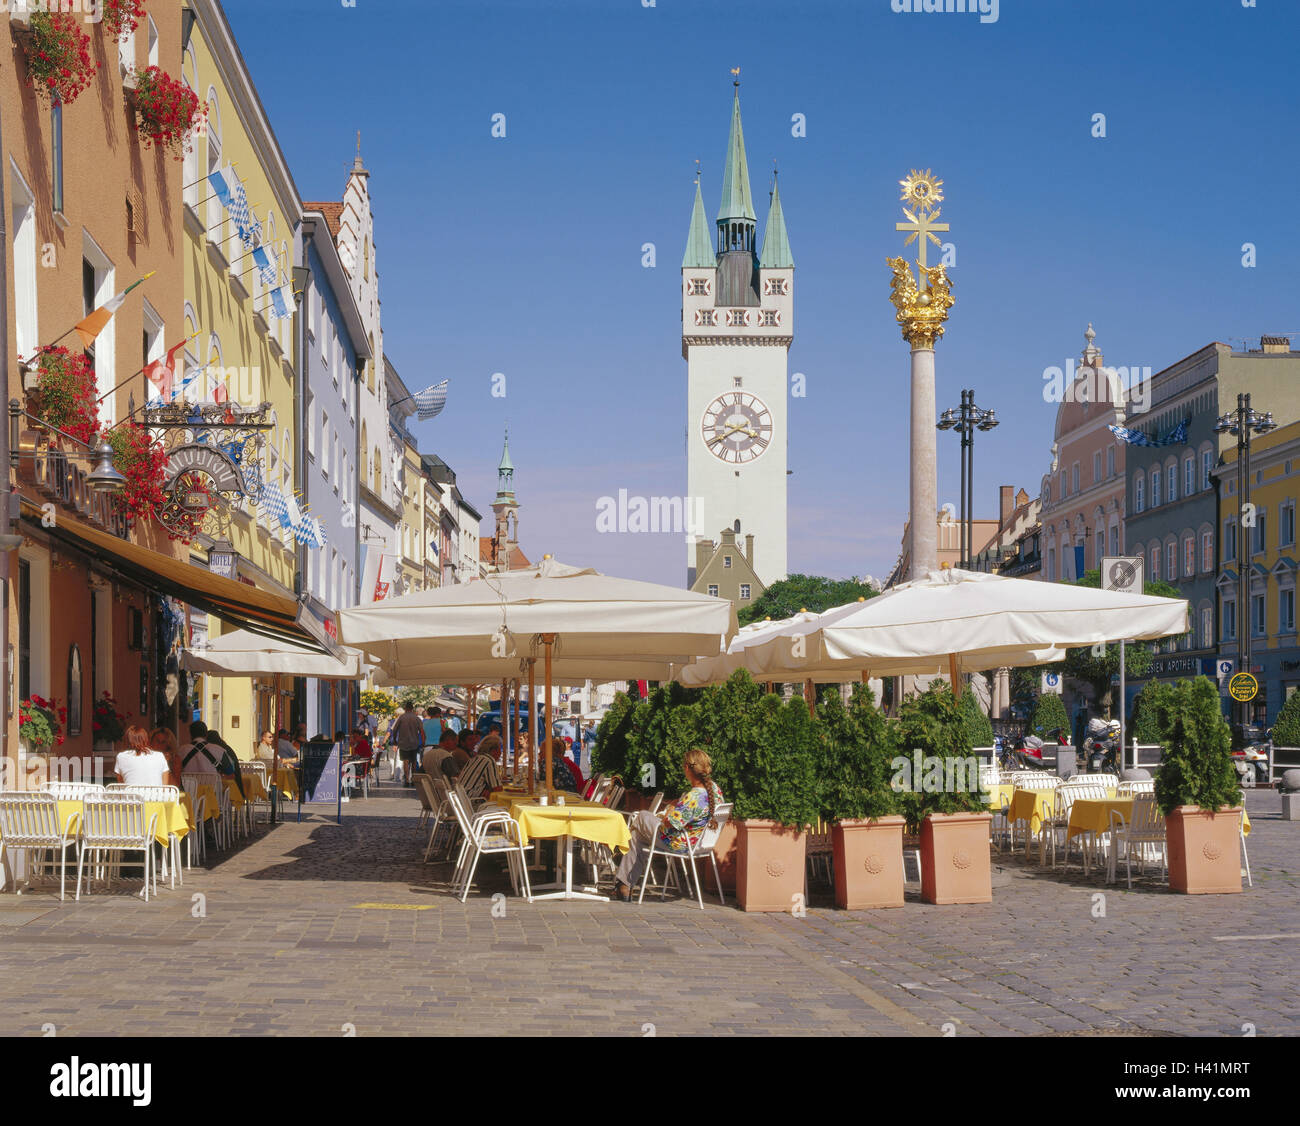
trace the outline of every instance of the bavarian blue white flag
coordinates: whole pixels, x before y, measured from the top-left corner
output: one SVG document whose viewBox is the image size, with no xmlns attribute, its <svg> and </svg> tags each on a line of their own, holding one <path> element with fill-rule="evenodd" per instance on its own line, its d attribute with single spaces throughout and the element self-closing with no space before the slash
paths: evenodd
<svg viewBox="0 0 1300 1126">
<path fill-rule="evenodd" d="M 1110 424 L 1107 428 L 1119 439 L 1129 445 L 1145 447 L 1160 447 L 1185 444 L 1190 419 L 1182 421 L 1160 438 L 1148 437 L 1143 431 Z"/>
<path fill-rule="evenodd" d="M 264 246 L 259 245 L 252 250 L 252 257 L 258 268 L 260 278 L 264 285 L 273 286 L 277 280 L 277 270 Z"/>
<path fill-rule="evenodd" d="M 252 215 L 243 184 L 236 180 L 228 209 L 236 228 L 237 235 L 246 247 L 252 248 L 254 242 L 260 239 L 261 231 L 260 222 Z"/>
<path fill-rule="evenodd" d="M 281 527 L 290 527 L 290 519 L 286 499 L 281 489 L 273 483 L 264 483 L 260 496 L 260 502 L 270 516 L 277 520 Z"/>
<path fill-rule="evenodd" d="M 420 421 L 431 419 L 441 413 L 446 403 L 449 380 L 445 380 L 412 395 L 417 407 L 417 416 Z"/>
</svg>

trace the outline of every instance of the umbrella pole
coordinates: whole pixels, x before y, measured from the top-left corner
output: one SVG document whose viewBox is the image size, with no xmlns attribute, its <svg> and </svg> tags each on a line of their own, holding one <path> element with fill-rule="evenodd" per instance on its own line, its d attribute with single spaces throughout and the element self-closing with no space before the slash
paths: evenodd
<svg viewBox="0 0 1300 1126">
<path fill-rule="evenodd" d="M 530 707 L 530 716 L 529 725 L 532 730 L 533 737 L 530 741 L 531 748 L 528 767 L 529 793 L 535 792 L 536 767 L 532 760 L 537 757 L 539 745 L 536 738 L 538 715 L 535 702 L 535 658 L 528 658 L 528 695 Z"/>
<path fill-rule="evenodd" d="M 548 792 L 553 791 L 553 758 L 551 738 L 552 723 L 551 708 L 552 684 L 552 649 L 555 638 L 555 634 L 543 634 L 542 639 L 545 647 L 544 662 L 545 695 L 544 704 L 544 712 L 545 718 L 543 736 L 546 741 L 546 783 Z"/>
<path fill-rule="evenodd" d="M 509 704 L 508 689 L 508 681 L 503 679 L 501 683 L 500 705 L 501 725 L 501 734 L 503 761 L 510 761 L 509 733 L 510 729 L 508 708 Z"/>
<path fill-rule="evenodd" d="M 521 681 L 517 679 L 513 681 L 514 709 L 512 739 L 516 764 L 519 758 L 519 736 L 520 732 L 519 717 L 521 686 Z"/>
<path fill-rule="evenodd" d="M 804 693 L 805 701 L 808 707 L 810 718 L 815 718 L 815 687 L 812 678 L 806 678 L 804 686 Z"/>
<path fill-rule="evenodd" d="M 961 687 L 958 672 L 957 654 L 949 654 L 949 673 L 953 691 L 954 701 L 959 701 L 961 694 Z"/>
</svg>

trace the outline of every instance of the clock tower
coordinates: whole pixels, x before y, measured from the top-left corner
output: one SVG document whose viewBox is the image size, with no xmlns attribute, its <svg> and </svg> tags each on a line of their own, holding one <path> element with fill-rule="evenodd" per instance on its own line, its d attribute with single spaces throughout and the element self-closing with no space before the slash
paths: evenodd
<svg viewBox="0 0 1300 1126">
<path fill-rule="evenodd" d="M 712 233 L 707 222 L 698 177 L 686 252 L 682 264 L 682 354 L 687 363 L 687 488 L 699 526 L 689 530 L 696 534 L 725 527 L 754 540 L 753 570 L 766 586 L 787 574 L 787 530 L 788 352 L 792 339 L 793 262 L 775 177 L 760 254 L 741 121 L 738 86 L 736 82 L 719 209 Z M 687 586 L 697 582 L 694 536 L 687 535 Z"/>
</svg>

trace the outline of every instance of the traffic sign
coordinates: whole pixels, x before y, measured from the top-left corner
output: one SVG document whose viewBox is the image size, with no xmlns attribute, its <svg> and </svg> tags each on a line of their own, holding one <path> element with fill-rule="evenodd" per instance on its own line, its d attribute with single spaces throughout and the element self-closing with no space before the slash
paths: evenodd
<svg viewBox="0 0 1300 1126">
<path fill-rule="evenodd" d="M 1061 673 L 1048 671 L 1043 673 L 1041 679 L 1041 683 L 1040 694 L 1056 694 L 1061 695 L 1063 692 Z"/>
<path fill-rule="evenodd" d="M 1243 672 L 1233 676 L 1229 682 L 1229 693 L 1233 699 L 1239 702 L 1245 702 L 1251 700 L 1257 695 L 1259 686 L 1257 680 L 1252 674 Z"/>
<path fill-rule="evenodd" d="M 1143 557 L 1106 556 L 1102 558 L 1101 571 L 1101 589 L 1138 594 L 1143 593 Z"/>
<path fill-rule="evenodd" d="M 1217 664 L 1218 677 L 1221 679 L 1229 678 L 1234 674 L 1236 665 L 1234 660 L 1226 659 L 1220 659 Z"/>
</svg>

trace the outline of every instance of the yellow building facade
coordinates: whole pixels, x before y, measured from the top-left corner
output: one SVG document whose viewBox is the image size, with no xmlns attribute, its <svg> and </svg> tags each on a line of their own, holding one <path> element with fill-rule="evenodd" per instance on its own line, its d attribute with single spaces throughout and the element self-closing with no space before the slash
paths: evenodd
<svg viewBox="0 0 1300 1126">
<path fill-rule="evenodd" d="M 272 289 L 291 285 L 292 269 L 300 260 L 302 201 L 220 5 L 212 0 L 190 0 L 197 17 L 183 60 L 183 79 L 208 106 L 207 126 L 184 160 L 183 187 L 185 334 L 191 338 L 185 353 L 186 399 L 223 400 L 249 408 L 267 402 L 270 428 L 262 432 L 261 479 L 289 497 L 299 490 L 295 350 L 295 305 L 286 302 L 288 316 L 276 317 Z M 300 565 L 294 534 L 264 505 L 247 500 L 220 527 L 207 529 L 191 548 L 191 563 L 207 569 L 211 547 L 225 539 L 233 549 L 235 579 L 292 598 Z M 197 689 L 204 719 L 242 754 L 250 751 L 261 730 L 289 724 L 290 682 L 208 677 Z M 228 208 L 206 178 L 221 169 L 237 204 Z M 260 225 L 260 234 L 242 235 L 234 216 L 240 212 L 240 188 L 252 222 Z M 267 254 L 277 280 L 264 279 L 250 249 L 259 245 Z M 191 622 L 196 641 L 222 629 L 216 618 Z"/>
</svg>

